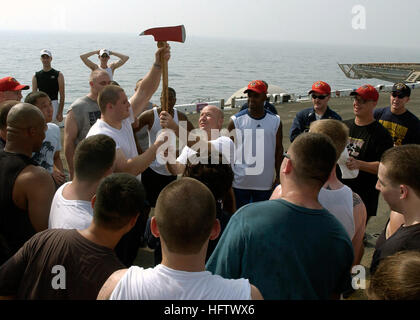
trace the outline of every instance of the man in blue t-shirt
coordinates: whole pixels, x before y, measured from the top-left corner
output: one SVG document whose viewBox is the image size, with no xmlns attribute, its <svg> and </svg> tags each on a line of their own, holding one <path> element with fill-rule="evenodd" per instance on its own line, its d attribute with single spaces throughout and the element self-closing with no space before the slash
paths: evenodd
<svg viewBox="0 0 420 320">
<path fill-rule="evenodd" d="M 289 136 L 291 143 L 299 135 L 304 132 L 309 131 L 309 127 L 311 123 L 317 120 L 324 119 L 330 119 L 343 120 L 336 112 L 329 108 L 328 103 L 330 99 L 331 95 L 331 88 L 328 83 L 322 81 L 318 81 L 313 84 L 311 89 L 308 94 L 310 94 L 312 99 L 313 107 L 304 109 L 298 112 L 295 117 L 293 121 L 292 125 L 290 129 Z"/>
<path fill-rule="evenodd" d="M 390 96 L 390 107 L 382 108 L 375 110 L 374 114 L 374 118 L 382 124 L 390 133 L 394 141 L 394 146 L 398 146 L 408 144 L 420 144 L 420 120 L 412 113 L 406 109 L 406 105 L 410 100 L 411 89 L 403 83 L 395 83 Z"/>
<path fill-rule="evenodd" d="M 280 170 L 280 178 L 282 186 L 282 194 L 280 199 L 255 203 L 242 207 L 233 215 L 207 265 L 207 270 L 226 278 L 247 278 L 259 288 L 265 299 L 321 299 L 338 298 L 339 294 L 345 290 L 350 280 L 350 270 L 353 259 L 353 250 L 351 242 L 345 230 L 337 219 L 321 206 L 318 200 L 318 193 L 333 169 L 336 158 L 336 151 L 330 138 L 322 134 L 306 133 L 296 138 L 285 155 Z"/>
</svg>

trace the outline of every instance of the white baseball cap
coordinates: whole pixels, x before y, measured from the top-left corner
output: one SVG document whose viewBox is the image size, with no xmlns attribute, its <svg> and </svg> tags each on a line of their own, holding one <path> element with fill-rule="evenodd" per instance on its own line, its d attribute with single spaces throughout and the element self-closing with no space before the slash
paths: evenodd
<svg viewBox="0 0 420 320">
<path fill-rule="evenodd" d="M 49 55 L 47 56 L 52 57 L 52 55 L 50 51 L 46 49 L 42 49 L 44 50 L 41 50 L 40 54 L 41 56 L 44 55 Z"/>
<path fill-rule="evenodd" d="M 103 56 L 101 55 L 105 54 L 109 56 L 110 56 L 110 51 L 106 49 L 101 49 L 99 53 L 99 56 Z"/>
</svg>

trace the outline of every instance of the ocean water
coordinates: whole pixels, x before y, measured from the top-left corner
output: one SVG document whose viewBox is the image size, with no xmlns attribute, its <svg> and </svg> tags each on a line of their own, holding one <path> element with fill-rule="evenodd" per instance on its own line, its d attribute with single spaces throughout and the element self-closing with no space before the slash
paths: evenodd
<svg viewBox="0 0 420 320">
<path fill-rule="evenodd" d="M 419 49 L 383 47 L 362 47 L 334 45 L 333 38 L 330 45 L 303 43 L 294 43 L 246 41 L 191 37 L 187 37 L 185 44 L 171 43 L 172 56 L 169 62 L 169 86 L 177 90 L 177 104 L 185 104 L 202 99 L 206 101 L 228 99 L 235 91 L 247 85 L 250 80 L 262 79 L 271 84 L 279 86 L 290 93 L 305 94 L 315 81 L 323 80 L 329 83 L 333 90 L 355 88 L 365 83 L 376 84 L 390 84 L 382 80 L 370 79 L 352 80 L 345 77 L 336 63 L 391 62 L 420 62 Z M 147 73 L 153 63 L 156 44 L 151 36 L 140 37 L 135 34 L 74 34 L 68 33 L 58 34 L 11 32 L 0 32 L 0 77 L 13 76 L 21 83 L 31 85 L 32 75 L 43 67 L 38 57 L 41 49 L 46 48 L 52 51 L 53 57 L 52 66 L 63 73 L 65 80 L 66 97 L 65 111 L 75 99 L 87 94 L 89 90 L 88 80 L 90 71 L 79 58 L 80 54 L 99 49 L 105 48 L 128 55 L 130 59 L 124 66 L 116 70 L 114 78 L 125 90 L 129 97 L 133 93 L 136 81 Z M 159 104 L 160 88 L 151 100 Z M 97 57 L 92 55 L 91 60 L 97 62 Z M 23 91 L 24 98 L 29 91 Z M 111 61 L 117 58 L 111 56 Z"/>
</svg>

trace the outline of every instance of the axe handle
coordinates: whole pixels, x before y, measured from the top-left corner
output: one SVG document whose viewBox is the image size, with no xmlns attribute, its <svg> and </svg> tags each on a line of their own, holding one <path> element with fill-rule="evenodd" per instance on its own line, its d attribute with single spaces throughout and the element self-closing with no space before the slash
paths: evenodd
<svg viewBox="0 0 420 320">
<path fill-rule="evenodd" d="M 161 58 L 162 76 L 162 102 L 161 109 L 162 111 L 166 111 L 171 113 L 168 106 L 168 62 L 161 54 Z M 167 43 L 163 41 L 159 41 L 157 45 L 159 49 L 160 48 L 164 47 Z"/>
</svg>

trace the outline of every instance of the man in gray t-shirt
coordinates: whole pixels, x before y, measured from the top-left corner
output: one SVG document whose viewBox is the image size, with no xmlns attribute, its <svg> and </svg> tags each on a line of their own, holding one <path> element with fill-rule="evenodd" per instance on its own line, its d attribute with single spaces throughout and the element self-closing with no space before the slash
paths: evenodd
<svg viewBox="0 0 420 320">
<path fill-rule="evenodd" d="M 102 88 L 110 84 L 110 78 L 107 72 L 103 70 L 97 69 L 91 73 L 89 82 L 90 88 L 90 93 L 84 97 L 77 99 L 70 107 L 67 113 L 64 131 L 64 149 L 71 180 L 73 177 L 73 157 L 75 149 L 78 143 L 85 138 L 90 128 L 101 115 L 97 100 L 98 95 Z"/>
</svg>

